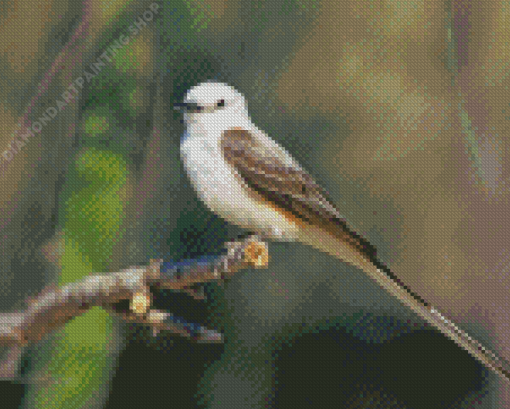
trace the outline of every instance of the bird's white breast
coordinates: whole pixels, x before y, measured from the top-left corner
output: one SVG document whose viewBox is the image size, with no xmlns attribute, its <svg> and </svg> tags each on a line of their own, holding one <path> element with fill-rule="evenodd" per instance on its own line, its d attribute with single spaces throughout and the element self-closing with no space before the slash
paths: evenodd
<svg viewBox="0 0 510 409">
<path fill-rule="evenodd" d="M 282 215 L 278 213 L 266 203 L 260 202 L 254 199 L 253 195 L 249 195 L 248 187 L 240 182 L 240 176 L 235 174 L 234 170 L 225 160 L 222 153 L 220 144 L 222 131 L 218 130 L 203 132 L 196 130 L 192 133 L 187 132 L 181 141 L 181 157 L 188 176 L 198 195 L 211 210 L 226 220 L 241 227 L 261 233 L 275 239 L 293 240 L 297 238 L 297 227 Z"/>
</svg>

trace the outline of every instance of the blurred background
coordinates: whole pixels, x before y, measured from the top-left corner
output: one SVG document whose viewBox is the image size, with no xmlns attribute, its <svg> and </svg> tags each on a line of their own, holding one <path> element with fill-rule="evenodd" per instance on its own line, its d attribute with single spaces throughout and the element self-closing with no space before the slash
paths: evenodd
<svg viewBox="0 0 510 409">
<path fill-rule="evenodd" d="M 353 227 L 377 247 L 379 258 L 416 292 L 489 347 L 510 361 L 510 272 L 509 165 L 510 5 L 509 1 L 457 0 L 158 0 L 2 0 L 0 10 L 0 312 L 24 309 L 27 297 L 37 295 L 45 285 L 73 282 L 91 273 L 113 271 L 156 258 L 179 260 L 215 251 L 242 232 L 211 213 L 197 198 L 181 168 L 179 153 L 182 119 L 172 108 L 191 86 L 208 79 L 229 82 L 246 96 L 253 121 L 290 152 L 322 184 Z M 269 269 L 242 271 L 224 285 L 206 284 L 207 302 L 169 291 L 155 293 L 155 306 L 224 332 L 226 341 L 221 345 L 197 344 L 165 334 L 154 338 L 142 327 L 125 325 L 101 309 L 94 309 L 25 351 L 20 371 L 28 383 L 0 382 L 0 407 L 43 408 L 227 408 L 231 407 L 274 408 L 501 408 L 510 405 L 509 389 L 464 351 L 429 327 L 357 270 L 299 244 L 271 243 Z M 28 382 L 39 376 L 50 380 L 43 385 Z"/>
</svg>

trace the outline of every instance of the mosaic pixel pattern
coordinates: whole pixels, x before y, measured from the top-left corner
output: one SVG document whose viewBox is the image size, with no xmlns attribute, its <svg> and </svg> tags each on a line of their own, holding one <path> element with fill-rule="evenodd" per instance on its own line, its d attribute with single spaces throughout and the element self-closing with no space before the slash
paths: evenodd
<svg viewBox="0 0 510 409">
<path fill-rule="evenodd" d="M 61 286 L 95 273 L 115 271 L 156 258 L 182 262 L 218 252 L 224 242 L 255 229 L 262 218 L 275 239 L 282 230 L 281 220 L 261 211 L 237 212 L 242 202 L 229 199 L 226 213 L 210 211 L 214 206 L 197 190 L 180 157 L 183 134 L 191 126 L 173 106 L 183 101 L 189 89 L 208 80 L 230 85 L 245 97 L 250 121 L 285 149 L 308 171 L 352 230 L 377 249 L 377 256 L 411 289 L 500 356 L 510 361 L 509 294 L 510 249 L 509 208 L 509 9 L 509 1 L 239 0 L 33 0 L 8 0 L 0 3 L 0 125 L 0 249 L 0 313 L 20 311 L 48 285 Z M 269 269 L 246 269 L 224 284 L 210 283 L 197 290 L 200 300 L 175 291 L 153 289 L 153 305 L 181 319 L 223 332 L 223 344 L 196 343 L 174 334 L 153 334 L 146 327 L 124 324 L 104 309 L 94 308 L 24 351 L 18 369 L 22 382 L 0 381 L 0 407 L 55 408 L 175 407 L 184 408 L 324 408 L 510 408 L 510 386 L 386 292 L 359 269 L 308 246 L 284 240 L 271 240 Z M 315 219 L 292 206 L 290 193 L 277 198 L 295 227 Z M 197 162 L 197 177 L 208 176 L 214 189 L 216 167 Z M 266 178 L 245 186 L 252 198 Z M 231 162 L 239 164 L 239 151 L 231 147 Z M 261 161 L 245 162 L 245 169 L 254 171 Z M 230 101 L 213 101 L 220 110 Z M 225 192 L 214 196 L 217 205 Z M 0 360 L 9 353 L 0 348 Z"/>
</svg>

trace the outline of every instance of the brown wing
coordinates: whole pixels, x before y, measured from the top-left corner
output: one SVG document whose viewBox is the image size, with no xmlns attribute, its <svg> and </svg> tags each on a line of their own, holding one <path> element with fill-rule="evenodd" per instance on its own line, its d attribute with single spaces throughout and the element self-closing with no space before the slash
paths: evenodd
<svg viewBox="0 0 510 409">
<path fill-rule="evenodd" d="M 445 319 L 441 314 L 408 288 L 383 264 L 378 261 L 375 255 L 375 249 L 364 239 L 348 228 L 347 224 L 327 197 L 327 193 L 302 169 L 296 163 L 292 164 L 287 154 L 276 147 L 272 148 L 265 146 L 245 130 L 235 128 L 224 132 L 221 142 L 221 146 L 226 160 L 238 173 L 245 183 L 264 199 L 273 202 L 282 209 L 307 222 L 322 226 L 328 232 L 355 246 L 373 262 L 374 269 L 365 270 L 379 285 L 448 337 L 465 349 L 473 356 L 506 380 L 510 380 L 510 365 L 470 337 L 453 323 Z"/>
<path fill-rule="evenodd" d="M 296 164 L 290 164 L 288 155 L 276 147 L 272 148 L 265 146 L 248 131 L 240 128 L 234 128 L 224 131 L 221 142 L 221 146 L 225 159 L 238 173 L 246 184 L 265 199 L 277 205 L 282 209 L 303 221 L 320 226 L 326 231 L 342 240 L 351 244 L 371 258 L 375 256 L 375 249 L 364 239 L 349 229 L 345 220 L 327 197 L 327 192 L 319 186 L 309 174 Z"/>
</svg>

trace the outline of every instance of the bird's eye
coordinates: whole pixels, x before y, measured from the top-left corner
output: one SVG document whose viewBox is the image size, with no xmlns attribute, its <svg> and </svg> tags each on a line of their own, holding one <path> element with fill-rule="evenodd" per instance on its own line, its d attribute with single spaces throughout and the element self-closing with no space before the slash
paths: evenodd
<svg viewBox="0 0 510 409">
<path fill-rule="evenodd" d="M 221 101 L 220 99 L 217 103 L 217 107 L 224 107 L 225 105 L 225 101 L 223 98 Z"/>
</svg>

